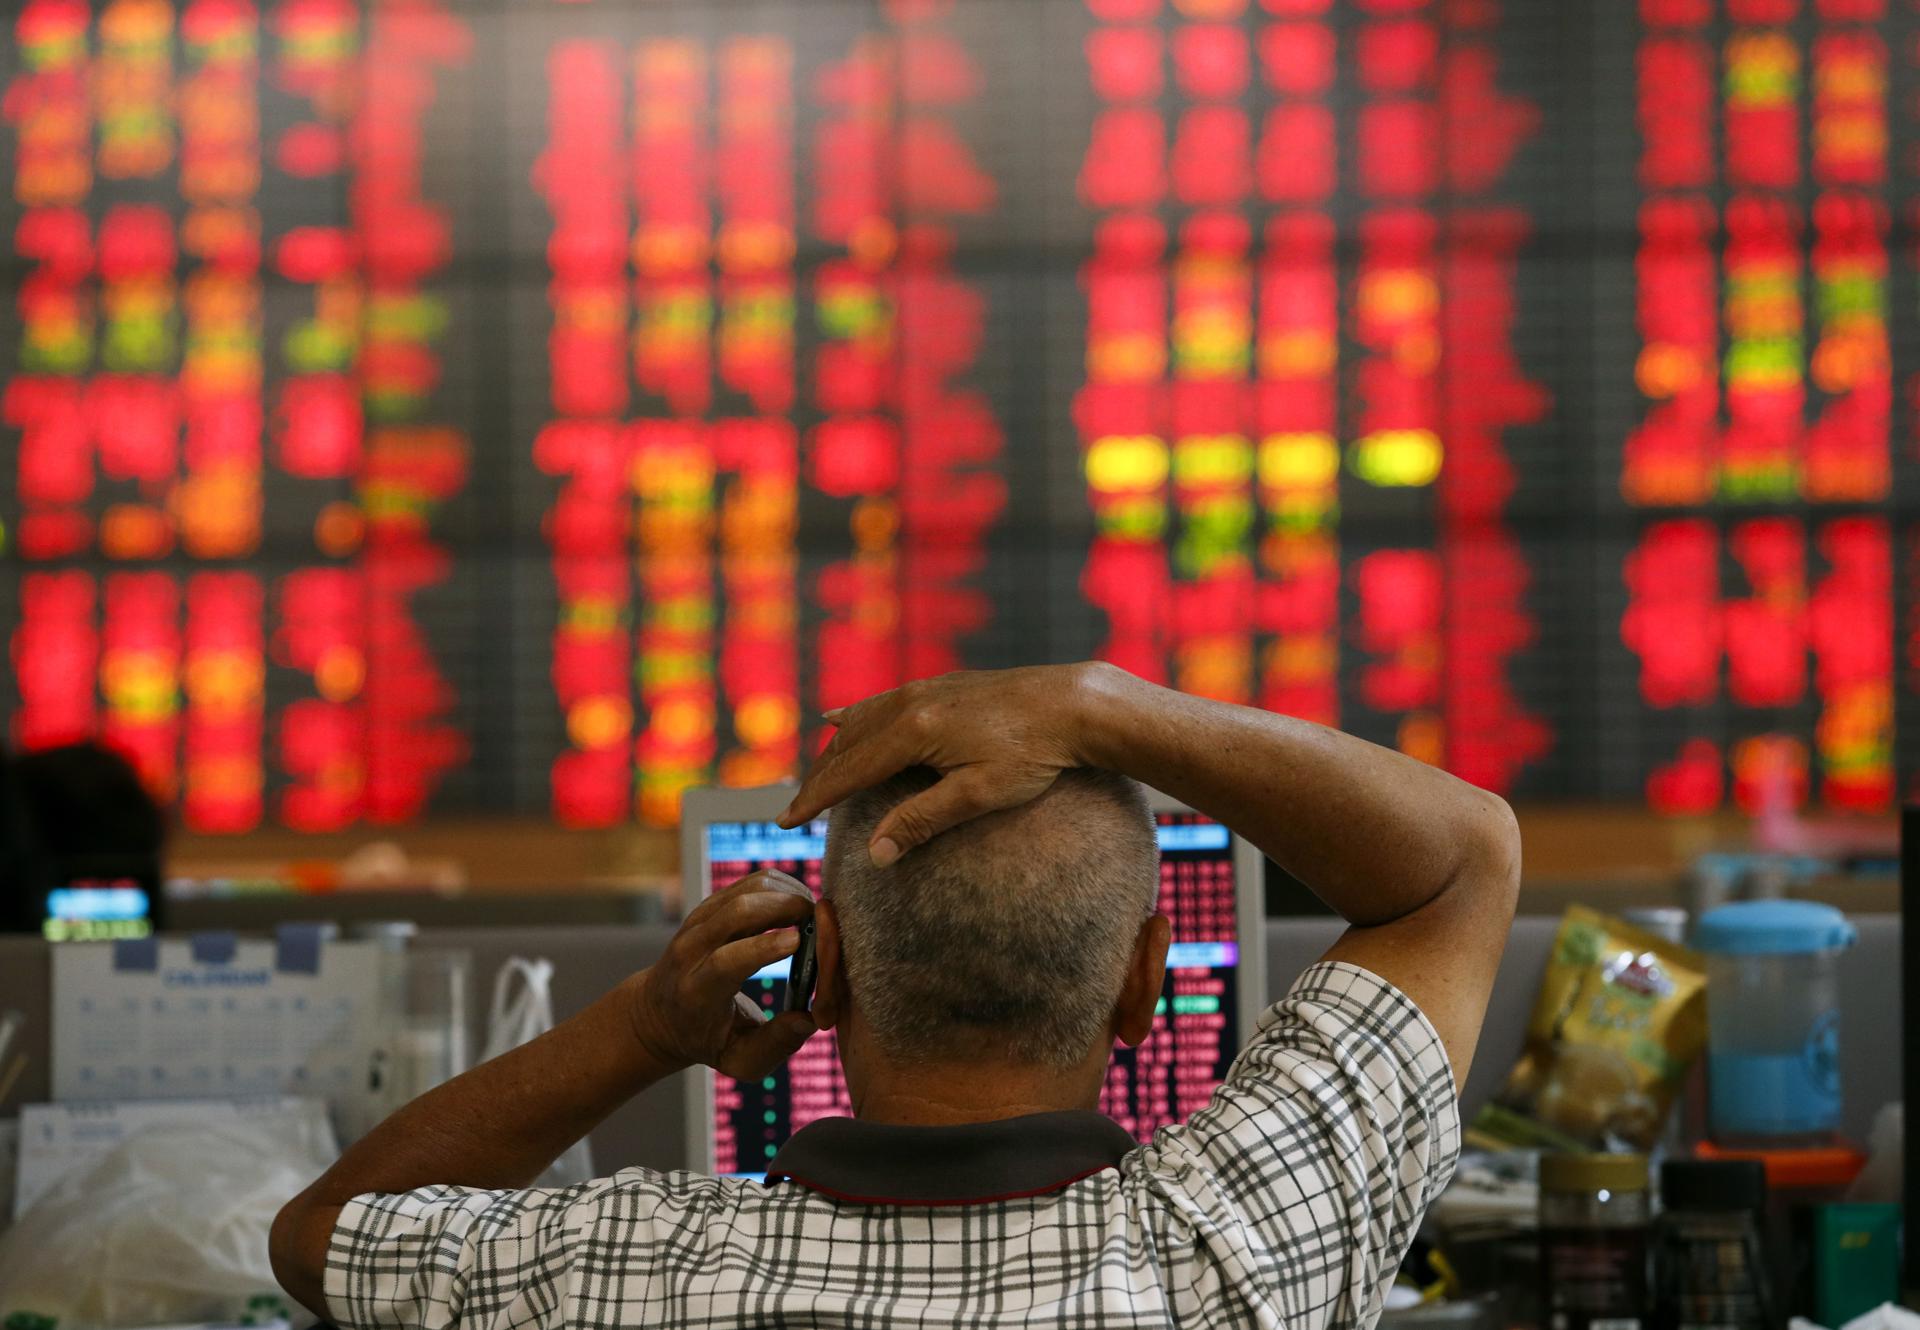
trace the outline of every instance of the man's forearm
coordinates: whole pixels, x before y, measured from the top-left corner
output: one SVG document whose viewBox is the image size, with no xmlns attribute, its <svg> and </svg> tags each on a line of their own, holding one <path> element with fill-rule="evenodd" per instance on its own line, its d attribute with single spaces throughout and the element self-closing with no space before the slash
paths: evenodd
<svg viewBox="0 0 1920 1330">
<path fill-rule="evenodd" d="M 1412 758 L 1322 726 L 1254 709 L 1199 699 L 1146 683 L 1113 667 L 1093 666 L 1085 672 L 1079 696 L 1089 761 L 1130 775 L 1232 826 L 1354 924 L 1375 925 L 1407 915 L 1437 897 L 1481 854 L 1497 852 L 1510 838 L 1511 816 L 1500 799 Z"/>
<path fill-rule="evenodd" d="M 566 1149 L 631 1097 L 676 1068 L 656 1065 L 633 1036 L 629 997 L 618 988 L 554 1029 L 428 1092 L 396 1112 L 350 1148 L 275 1222 L 272 1240 L 274 1268 L 288 1291 L 319 1312 L 319 1280 L 328 1236 L 344 1205 L 359 1194 L 398 1193 L 437 1184 L 493 1189 L 526 1187 Z"/>
<path fill-rule="evenodd" d="M 528 1185 L 562 1153 L 629 1098 L 677 1068 L 654 1066 L 632 1034 L 628 1001 L 617 988 L 554 1029 L 438 1087 L 403 1107 L 345 1152 L 314 1188 L 328 1198 L 343 1201 L 368 1192 L 398 1193 L 431 1183 L 506 1189 Z"/>
</svg>

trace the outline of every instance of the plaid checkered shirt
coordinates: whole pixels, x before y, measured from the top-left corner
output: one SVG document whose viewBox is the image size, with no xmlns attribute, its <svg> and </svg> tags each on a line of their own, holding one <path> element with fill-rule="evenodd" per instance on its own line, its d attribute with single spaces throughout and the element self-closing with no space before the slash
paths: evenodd
<svg viewBox="0 0 1920 1330">
<path fill-rule="evenodd" d="M 1449 1060 L 1433 1028 L 1410 1000 L 1385 981 L 1353 965 L 1319 963 L 1260 1017 L 1256 1034 L 1206 1108 L 1098 1171 L 1035 1196 L 960 1205 L 847 1202 L 792 1181 L 767 1184 L 637 1168 L 566 1189 L 495 1192 L 448 1187 L 359 1197 L 346 1207 L 331 1238 L 324 1289 L 333 1317 L 345 1327 L 693 1327 L 790 1326 L 1042 1327 L 1257 1326 L 1301 1330 L 1369 1325 L 1426 1209 L 1449 1180 L 1459 1151 L 1458 1105 Z"/>
</svg>

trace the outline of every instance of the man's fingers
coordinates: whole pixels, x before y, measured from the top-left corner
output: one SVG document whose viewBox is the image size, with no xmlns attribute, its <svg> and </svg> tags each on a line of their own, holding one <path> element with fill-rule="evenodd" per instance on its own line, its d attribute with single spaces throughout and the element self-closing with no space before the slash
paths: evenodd
<svg viewBox="0 0 1920 1330">
<path fill-rule="evenodd" d="M 845 785 L 837 765 L 850 754 L 889 732 L 904 699 L 900 689 L 893 689 L 827 713 L 825 718 L 837 728 L 827 744 L 815 759 L 790 806 L 776 819 L 781 826 L 792 827 L 818 816 L 861 784 Z M 871 784 L 909 764 L 903 760 L 891 770 L 872 777 Z M 835 792 L 832 797 L 821 797 L 821 791 Z"/>
<path fill-rule="evenodd" d="M 880 822 L 868 844 L 872 863 L 881 869 L 891 866 L 900 856 L 956 824 L 1024 800 L 1020 797 L 1007 798 L 1007 791 L 974 768 L 962 768 L 947 774 L 934 786 L 894 807 Z"/>
<path fill-rule="evenodd" d="M 759 869 L 738 879 L 706 897 L 683 917 L 680 928 L 683 933 L 690 928 L 700 928 L 716 913 L 726 908 L 736 895 L 750 892 L 771 890 L 801 896 L 811 901 L 811 893 L 796 879 L 778 869 Z"/>
<path fill-rule="evenodd" d="M 788 1061 L 818 1029 L 809 1014 L 801 1012 L 787 1012 L 737 1034 L 727 1049 L 721 1070 L 737 1079 L 751 1080 L 766 1076 Z"/>
<path fill-rule="evenodd" d="M 799 939 L 796 931 L 788 929 L 775 932 L 763 932 L 719 947 L 709 956 L 700 982 L 725 989 L 736 989 L 755 973 L 767 966 L 792 956 L 797 949 Z"/>
<path fill-rule="evenodd" d="M 860 740 L 850 741 L 842 751 L 818 761 L 808 773 L 789 808 L 778 819 L 781 825 L 791 827 L 810 820 L 855 792 L 879 783 L 918 761 L 911 737 L 890 729 Z"/>
<path fill-rule="evenodd" d="M 680 929 L 682 935 L 690 929 L 699 927 L 726 904 L 729 892 L 741 889 L 743 884 L 749 882 L 752 874 L 725 886 L 705 897 L 683 916 Z"/>
<path fill-rule="evenodd" d="M 840 734 L 836 735 L 826 749 L 816 758 L 803 777 L 799 787 L 787 808 L 776 817 L 776 823 L 782 827 L 793 828 L 811 820 L 830 808 L 835 800 L 828 795 L 840 786 L 833 773 L 846 749 L 840 745 Z"/>
<path fill-rule="evenodd" d="M 729 943 L 774 929 L 799 924 L 810 916 L 813 904 L 811 895 L 802 888 L 798 893 L 762 885 L 754 889 L 729 890 L 712 898 L 718 905 L 697 919 L 692 914 L 679 932 L 685 946 L 694 957 L 705 958 Z"/>
<path fill-rule="evenodd" d="M 782 870 L 771 868 L 762 868 L 749 876 L 761 878 L 761 888 L 799 897 L 810 902 L 814 898 L 803 882 Z"/>
<path fill-rule="evenodd" d="M 823 718 L 836 729 L 822 753 L 836 753 L 872 734 L 895 709 L 899 694 L 898 690 L 890 690 L 823 714 Z"/>
<path fill-rule="evenodd" d="M 777 874 L 779 878 L 787 878 L 786 874 L 770 869 L 757 869 L 715 890 L 694 906 L 682 919 L 682 929 L 695 924 L 721 910 L 739 893 L 752 891 L 761 887 L 767 879 Z"/>
<path fill-rule="evenodd" d="M 822 761 L 835 756 L 844 751 L 849 741 L 847 729 L 842 728 L 835 730 L 834 734 L 829 737 L 827 742 L 815 757 L 816 762 Z"/>
</svg>

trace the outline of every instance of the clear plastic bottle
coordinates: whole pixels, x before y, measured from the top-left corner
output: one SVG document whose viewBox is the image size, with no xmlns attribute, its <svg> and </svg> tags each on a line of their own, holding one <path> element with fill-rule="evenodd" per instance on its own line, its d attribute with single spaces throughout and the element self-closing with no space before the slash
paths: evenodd
<svg viewBox="0 0 1920 1330">
<path fill-rule="evenodd" d="M 1710 1134 L 1715 1143 L 1740 1148 L 1787 1149 L 1827 1144 L 1841 1122 L 1839 971 L 1856 930 L 1839 910 L 1814 901 L 1737 901 L 1699 919 L 1692 943 L 1707 956 L 1709 1024 L 1708 1070 Z"/>
</svg>

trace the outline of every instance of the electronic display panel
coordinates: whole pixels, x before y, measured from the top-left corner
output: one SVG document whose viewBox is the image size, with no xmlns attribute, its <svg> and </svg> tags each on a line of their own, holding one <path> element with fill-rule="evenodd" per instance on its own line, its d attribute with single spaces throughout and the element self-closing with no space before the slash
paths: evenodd
<svg viewBox="0 0 1920 1330">
<path fill-rule="evenodd" d="M 153 930 L 152 909 L 152 883 L 133 876 L 113 877 L 82 877 L 53 888 L 47 892 L 42 930 L 48 941 L 100 941 L 147 937 Z"/>
<path fill-rule="evenodd" d="M 824 739 L 819 712 L 932 672 L 1098 656 L 1184 690 L 1337 724 L 1517 799 L 1611 800 L 1682 815 L 1774 808 L 1886 813 L 1917 756 L 1894 722 L 1915 684 L 1916 164 L 1920 11 L 1892 0 L 796 0 L 778 5 L 637 0 L 17 0 L 0 20 L 0 230 L 8 249 L 0 311 L 0 714 L 17 746 L 98 736 L 129 754 L 191 832 L 330 831 L 445 815 L 530 815 L 571 827 L 672 826 L 683 789 L 789 779 Z"/>
</svg>

